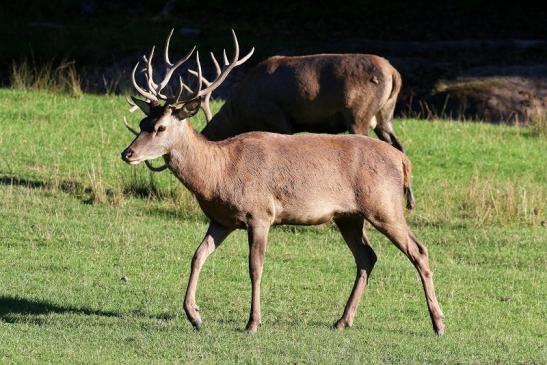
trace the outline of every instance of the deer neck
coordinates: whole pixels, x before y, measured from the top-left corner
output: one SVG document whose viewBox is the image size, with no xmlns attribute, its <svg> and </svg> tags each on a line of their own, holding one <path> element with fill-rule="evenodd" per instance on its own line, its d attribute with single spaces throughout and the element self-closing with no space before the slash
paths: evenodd
<svg viewBox="0 0 547 365">
<path fill-rule="evenodd" d="M 217 143 L 209 141 L 196 131 L 186 119 L 182 122 L 182 129 L 179 137 L 165 159 L 170 169 L 179 180 L 193 193 L 199 198 L 210 200 L 215 196 L 222 179 L 226 164 L 226 154 Z"/>
</svg>

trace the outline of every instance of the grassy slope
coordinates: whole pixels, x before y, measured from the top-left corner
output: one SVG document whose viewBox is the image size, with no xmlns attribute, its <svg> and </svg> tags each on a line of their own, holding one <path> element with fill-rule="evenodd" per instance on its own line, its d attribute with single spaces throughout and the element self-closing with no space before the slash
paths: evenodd
<svg viewBox="0 0 547 365">
<path fill-rule="evenodd" d="M 193 332 L 180 309 L 191 256 L 207 226 L 184 189 L 166 173 L 154 179 L 155 191 L 165 199 L 134 197 L 131 193 L 150 190 L 148 172 L 142 167 L 131 168 L 117 158 L 131 138 L 120 123 L 126 109 L 121 98 L 88 96 L 78 99 L 57 95 L 0 90 L 0 361 L 29 362 L 176 362 L 325 363 L 346 362 L 435 363 L 546 362 L 546 249 L 547 233 L 540 223 L 545 216 L 546 164 L 542 157 L 547 143 L 522 129 L 471 124 L 405 121 L 395 126 L 414 163 L 414 184 L 419 208 L 409 217 L 414 229 L 430 251 L 439 299 L 447 318 L 447 336 L 434 338 L 418 278 L 407 259 L 375 231 L 370 236 L 379 259 L 352 329 L 340 334 L 329 330 L 329 325 L 340 316 L 353 282 L 354 268 L 352 257 L 336 231 L 330 227 L 308 228 L 283 227 L 272 230 L 263 280 L 263 327 L 255 337 L 241 333 L 249 311 L 250 291 L 246 262 L 247 248 L 244 232 L 234 233 L 204 267 L 197 298 L 206 325 L 200 333 Z M 514 203 L 496 203 L 497 197 Z"/>
</svg>

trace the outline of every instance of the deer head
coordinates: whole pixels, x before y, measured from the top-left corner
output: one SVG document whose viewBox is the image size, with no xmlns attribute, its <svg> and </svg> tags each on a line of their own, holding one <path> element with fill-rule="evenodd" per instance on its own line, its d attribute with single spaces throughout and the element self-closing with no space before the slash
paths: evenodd
<svg viewBox="0 0 547 365">
<path fill-rule="evenodd" d="M 164 106 L 151 106 L 147 116 L 140 123 L 140 132 L 133 141 L 122 153 L 122 159 L 130 164 L 137 164 L 141 162 L 151 160 L 169 153 L 173 145 L 179 138 L 182 131 L 180 127 L 182 121 L 192 116 L 198 112 L 200 107 L 200 99 L 199 97 L 178 105 L 166 107 Z"/>
<path fill-rule="evenodd" d="M 239 60 L 239 46 L 235 32 L 232 29 L 232 35 L 234 46 L 234 55 L 230 62 L 224 55 L 224 67 L 220 68 L 216 59 L 212 56 L 218 76 L 212 81 L 208 81 L 203 77 L 199 57 L 199 52 L 196 51 L 196 71 L 190 71 L 197 79 L 197 85 L 195 91 L 186 85 L 181 77 L 179 77 L 179 89 L 176 94 L 168 95 L 163 91 L 169 83 L 174 71 L 190 58 L 195 50 L 195 45 L 188 54 L 175 64 L 171 63 L 169 57 L 169 45 L 173 30 L 171 30 L 166 42 L 164 53 L 164 60 L 167 65 L 165 75 L 162 81 L 157 84 L 154 79 L 152 63 L 155 47 L 153 47 L 148 57 L 143 55 L 144 67 L 143 72 L 147 82 L 146 88 L 142 88 L 136 81 L 136 74 L 140 61 L 134 66 L 132 74 L 132 80 L 134 88 L 145 100 L 134 97 L 127 101 L 131 104 L 130 112 L 139 109 L 145 114 L 145 118 L 140 121 L 140 133 L 135 130 L 124 120 L 126 126 L 136 137 L 133 141 L 122 153 L 122 159 L 130 164 L 137 164 L 144 161 L 149 168 L 154 171 L 161 171 L 165 169 L 165 165 L 159 168 L 152 167 L 147 161 L 167 154 L 175 141 L 179 138 L 182 131 L 181 122 L 197 113 L 200 107 L 204 108 L 208 120 L 210 112 L 208 103 L 211 94 L 226 78 L 232 69 L 246 61 L 254 53 L 254 48 L 243 58 Z"/>
</svg>

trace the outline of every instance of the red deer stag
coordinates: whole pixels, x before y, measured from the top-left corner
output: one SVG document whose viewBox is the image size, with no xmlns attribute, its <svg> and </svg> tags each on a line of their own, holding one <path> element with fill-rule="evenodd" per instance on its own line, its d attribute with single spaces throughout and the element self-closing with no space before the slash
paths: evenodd
<svg viewBox="0 0 547 365">
<path fill-rule="evenodd" d="M 217 114 L 213 117 L 209 105 L 210 93 L 201 100 L 208 123 L 201 133 L 211 140 L 221 140 L 241 133 L 253 131 L 267 131 L 285 134 L 291 134 L 299 132 L 335 133 L 347 131 L 356 134 L 368 134 L 369 129 L 373 129 L 380 139 L 389 143 L 404 153 L 403 147 L 394 135 L 392 123 L 396 100 L 401 87 L 401 77 L 397 70 L 385 59 L 374 55 L 360 54 L 321 54 L 297 57 L 288 57 L 276 56 L 266 59 L 251 70 Z M 216 71 L 220 75 L 220 66 L 211 52 Z M 193 75 L 197 76 L 196 71 L 190 70 Z M 208 80 L 204 79 L 205 85 L 209 84 Z"/>
<path fill-rule="evenodd" d="M 140 123 L 140 133 L 125 125 L 137 136 L 121 154 L 123 160 L 132 165 L 162 156 L 171 172 L 194 194 L 201 208 L 210 221 L 207 233 L 193 256 L 189 281 L 184 302 L 184 309 L 188 318 L 195 328 L 199 329 L 202 324 L 195 297 L 199 274 L 205 261 L 233 230 L 247 229 L 250 250 L 249 265 L 252 293 L 250 317 L 246 326 L 247 332 L 256 332 L 261 322 L 260 286 L 269 229 L 273 225 L 287 224 L 298 225 L 316 225 L 334 220 L 354 257 L 357 270 L 355 282 L 342 317 L 335 324 L 336 329 L 343 329 L 352 325 L 356 310 L 377 258 L 365 233 L 365 219 L 392 241 L 410 260 L 420 275 L 434 331 L 441 336 L 444 331 L 443 315 L 437 301 L 426 248 L 419 242 L 406 224 L 402 202 L 405 195 L 409 205 L 411 163 L 405 155 L 386 143 L 361 135 L 347 135 L 305 134 L 292 136 L 265 132 L 250 132 L 221 141 L 209 141 L 192 127 L 189 119 L 199 111 L 202 97 L 208 94 L 222 82 L 229 71 L 248 57 L 239 58 L 237 38 L 233 32 L 235 50 L 232 60 L 225 65 L 217 78 L 203 89 L 200 81 L 192 94 L 182 97 L 184 86 L 174 96 L 166 96 L 162 91 L 172 73 L 170 68 L 163 82 L 157 84 L 152 78 L 151 56 L 147 59 L 144 72 L 148 75 L 148 89 L 143 89 L 133 80 L 135 88 L 147 101 L 133 99 L 146 116 Z M 201 74 L 199 55 L 196 51 L 197 73 Z"/>
</svg>

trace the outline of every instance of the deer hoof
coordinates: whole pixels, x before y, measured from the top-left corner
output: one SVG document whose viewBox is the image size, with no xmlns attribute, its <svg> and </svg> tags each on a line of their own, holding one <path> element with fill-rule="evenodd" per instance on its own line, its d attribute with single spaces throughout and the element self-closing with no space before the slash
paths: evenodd
<svg viewBox="0 0 547 365">
<path fill-rule="evenodd" d="M 343 319 L 339 319 L 333 326 L 333 329 L 340 331 L 344 330 L 344 329 L 352 326 L 352 324 Z"/>
<path fill-rule="evenodd" d="M 436 335 L 437 336 L 439 337 L 444 335 L 445 329 L 444 323 L 443 323 L 441 319 L 440 323 L 435 323 L 433 327 L 434 330 Z"/>
<path fill-rule="evenodd" d="M 257 332 L 259 327 L 262 325 L 261 321 L 257 322 L 259 323 L 253 322 L 249 322 L 246 327 L 245 331 L 246 333 L 253 334 Z"/>
<path fill-rule="evenodd" d="M 250 327 L 252 328 L 247 328 L 246 327 L 245 332 L 249 334 L 253 334 L 257 333 L 258 329 L 257 327 Z"/>
<path fill-rule="evenodd" d="M 202 322 L 201 319 L 191 320 L 192 325 L 196 331 L 198 331 L 200 330 L 202 326 Z"/>
</svg>

